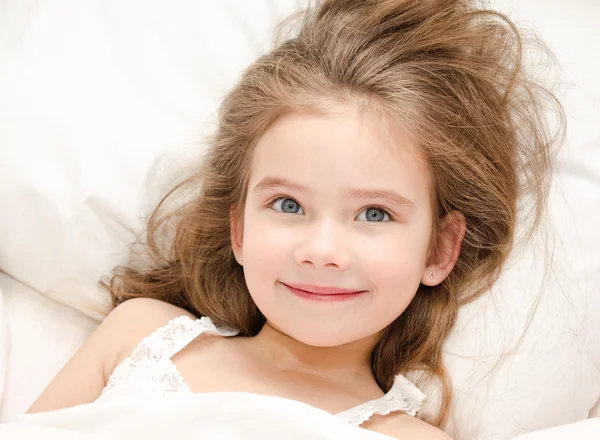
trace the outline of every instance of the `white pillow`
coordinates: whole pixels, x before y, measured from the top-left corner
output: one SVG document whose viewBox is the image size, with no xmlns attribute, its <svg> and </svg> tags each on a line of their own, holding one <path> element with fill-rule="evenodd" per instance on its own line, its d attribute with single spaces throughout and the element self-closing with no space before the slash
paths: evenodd
<svg viewBox="0 0 600 440">
<path fill-rule="evenodd" d="M 68 8 L 40 0 L 0 3 L 0 111 L 0 162 L 5 166 L 0 176 L 0 206 L 11 206 L 0 215 L 0 269 L 49 296 L 76 307 L 97 318 L 109 309 L 108 295 L 97 287 L 97 280 L 126 258 L 126 246 L 141 228 L 140 217 L 171 183 L 171 170 L 193 162 L 188 159 L 203 151 L 198 141 L 214 127 L 214 113 L 223 94 L 231 87 L 241 70 L 269 46 L 275 23 L 297 7 L 299 1 L 242 1 L 198 2 L 191 0 L 170 3 L 133 1 L 73 2 Z M 509 346 L 522 327 L 540 282 L 540 265 L 533 248 L 511 261 L 504 277 L 490 295 L 462 310 L 457 327 L 446 347 L 446 357 L 456 388 L 456 423 L 448 422 L 447 431 L 472 439 L 499 439 L 584 418 L 600 396 L 598 345 L 600 245 L 593 221 L 600 215 L 599 142 L 597 133 L 599 89 L 592 75 L 599 65 L 589 54 L 599 52 L 594 21 L 600 5 L 578 0 L 571 2 L 532 0 L 518 9 L 515 18 L 532 20 L 562 61 L 568 83 L 561 94 L 569 115 L 570 131 L 552 201 L 552 216 L 565 245 L 556 252 L 560 284 L 551 280 L 523 348 L 490 378 L 483 377 L 496 353 Z M 515 9 L 516 1 L 495 1 L 505 10 Z M 433 390 L 428 401 L 435 402 Z"/>
<path fill-rule="evenodd" d="M 96 281 L 124 258 L 125 244 L 131 242 L 141 225 L 138 218 L 147 208 L 148 186 L 159 185 L 156 179 L 162 166 L 172 161 L 185 164 L 187 155 L 201 152 L 197 140 L 210 131 L 220 99 L 237 78 L 243 68 L 267 48 L 276 22 L 299 7 L 297 0 L 249 2 L 243 1 L 198 2 L 191 0 L 170 3 L 139 1 L 74 2 L 67 8 L 52 2 L 34 0 L 27 2 L 3 2 L 0 6 L 0 113 L 0 164 L 0 203 L 11 208 L 0 215 L 0 268 L 40 291 L 99 317 L 108 310 L 108 297 L 98 287 Z"/>
</svg>

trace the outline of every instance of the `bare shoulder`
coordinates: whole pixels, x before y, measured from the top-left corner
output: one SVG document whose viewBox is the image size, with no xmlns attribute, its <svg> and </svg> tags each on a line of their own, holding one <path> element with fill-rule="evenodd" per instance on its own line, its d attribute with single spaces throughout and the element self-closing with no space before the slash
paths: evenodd
<svg viewBox="0 0 600 440">
<path fill-rule="evenodd" d="M 148 298 L 135 298 L 124 302 L 115 308 L 106 318 L 102 325 L 110 329 L 110 333 L 120 335 L 120 341 L 119 348 L 116 359 L 117 363 L 129 355 L 142 339 L 161 327 L 165 325 L 172 319 L 181 316 L 187 316 L 195 320 L 195 316 L 183 309 L 162 301 Z"/>
<path fill-rule="evenodd" d="M 149 298 L 135 298 L 126 301 L 114 308 L 107 317 L 106 321 L 112 321 L 122 323 L 129 322 L 136 328 L 140 326 L 147 327 L 151 327 L 151 321 L 162 321 L 185 315 L 195 319 L 194 315 L 183 309 L 166 302 Z"/>
<path fill-rule="evenodd" d="M 443 431 L 417 418 L 401 412 L 397 412 L 384 416 L 374 416 L 365 423 L 362 427 L 402 440 L 408 440 L 414 438 L 421 440 L 452 440 L 450 436 Z"/>
<path fill-rule="evenodd" d="M 177 316 L 187 315 L 193 317 L 189 313 L 177 307 L 160 301 L 149 299 L 132 299 L 116 307 L 97 328 L 61 370 L 29 409 L 29 413 L 41 412 L 65 408 L 95 401 L 101 393 L 116 365 L 129 355 L 142 339 Z"/>
</svg>

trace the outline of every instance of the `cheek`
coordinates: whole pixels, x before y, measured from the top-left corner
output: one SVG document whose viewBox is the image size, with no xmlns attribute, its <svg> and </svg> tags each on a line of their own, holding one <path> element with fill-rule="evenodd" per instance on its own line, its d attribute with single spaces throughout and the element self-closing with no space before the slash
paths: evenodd
<svg viewBox="0 0 600 440">
<path fill-rule="evenodd" d="M 245 272 L 253 277 L 258 279 L 265 278 L 281 267 L 283 263 L 289 259 L 290 249 L 292 246 L 290 232 L 266 220 L 263 215 L 262 218 L 251 212 L 247 216 L 244 225 L 243 247 L 244 263 Z"/>
<path fill-rule="evenodd" d="M 377 284 L 382 284 L 378 288 L 388 288 L 391 286 L 396 286 L 403 281 L 407 281 L 415 276 L 419 266 L 416 261 L 415 254 L 403 244 L 398 243 L 396 246 L 388 242 L 385 246 L 380 247 L 377 253 L 377 258 L 369 258 L 363 263 L 364 267 L 369 267 L 369 277 Z"/>
<path fill-rule="evenodd" d="M 364 250 L 361 254 L 359 265 L 365 270 L 367 276 L 373 284 L 374 289 L 381 293 L 389 293 L 405 295 L 413 294 L 420 282 L 425 264 L 426 253 L 428 245 L 426 231 L 416 231 L 408 229 L 392 236 L 385 237 L 385 239 L 364 243 Z"/>
</svg>

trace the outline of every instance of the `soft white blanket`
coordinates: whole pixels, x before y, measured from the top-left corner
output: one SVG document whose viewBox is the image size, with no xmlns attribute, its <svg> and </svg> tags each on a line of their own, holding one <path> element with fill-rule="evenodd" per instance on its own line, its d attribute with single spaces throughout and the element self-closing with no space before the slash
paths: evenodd
<svg viewBox="0 0 600 440">
<path fill-rule="evenodd" d="M 221 393 L 189 394 L 153 399 L 136 399 L 118 402 L 98 402 L 57 411 L 21 416 L 14 422 L 0 425 L 0 439 L 8 440 L 42 438 L 46 440 L 104 439 L 117 440 L 181 439 L 224 440 L 268 440 L 272 439 L 307 440 L 343 439 L 348 440 L 382 440 L 390 437 L 360 428 L 352 427 L 327 412 L 302 403 L 282 398 L 244 393 Z"/>
<path fill-rule="evenodd" d="M 124 400 L 119 402 L 99 402 L 51 412 L 21 416 L 14 422 L 0 425 L 0 439 L 8 440 L 42 438 L 48 440 L 71 440 L 94 439 L 126 440 L 175 439 L 192 438 L 206 440 L 269 440 L 273 439 L 298 440 L 322 440 L 329 439 L 360 440 L 384 440 L 390 437 L 360 428 L 352 427 L 323 410 L 292 400 L 275 397 L 244 393 L 218 393 L 190 394 L 165 398 Z M 520 436 L 512 440 L 600 440 L 600 419 L 590 419 L 576 423 Z"/>
</svg>

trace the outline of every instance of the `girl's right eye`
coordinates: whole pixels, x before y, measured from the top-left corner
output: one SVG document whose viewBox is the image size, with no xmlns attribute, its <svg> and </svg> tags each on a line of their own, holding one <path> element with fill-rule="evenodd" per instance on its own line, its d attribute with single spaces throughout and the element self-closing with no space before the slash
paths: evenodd
<svg viewBox="0 0 600 440">
<path fill-rule="evenodd" d="M 271 206 L 274 210 L 286 213 L 299 214 L 305 214 L 298 202 L 291 198 L 287 197 L 280 197 L 271 202 Z"/>
</svg>

